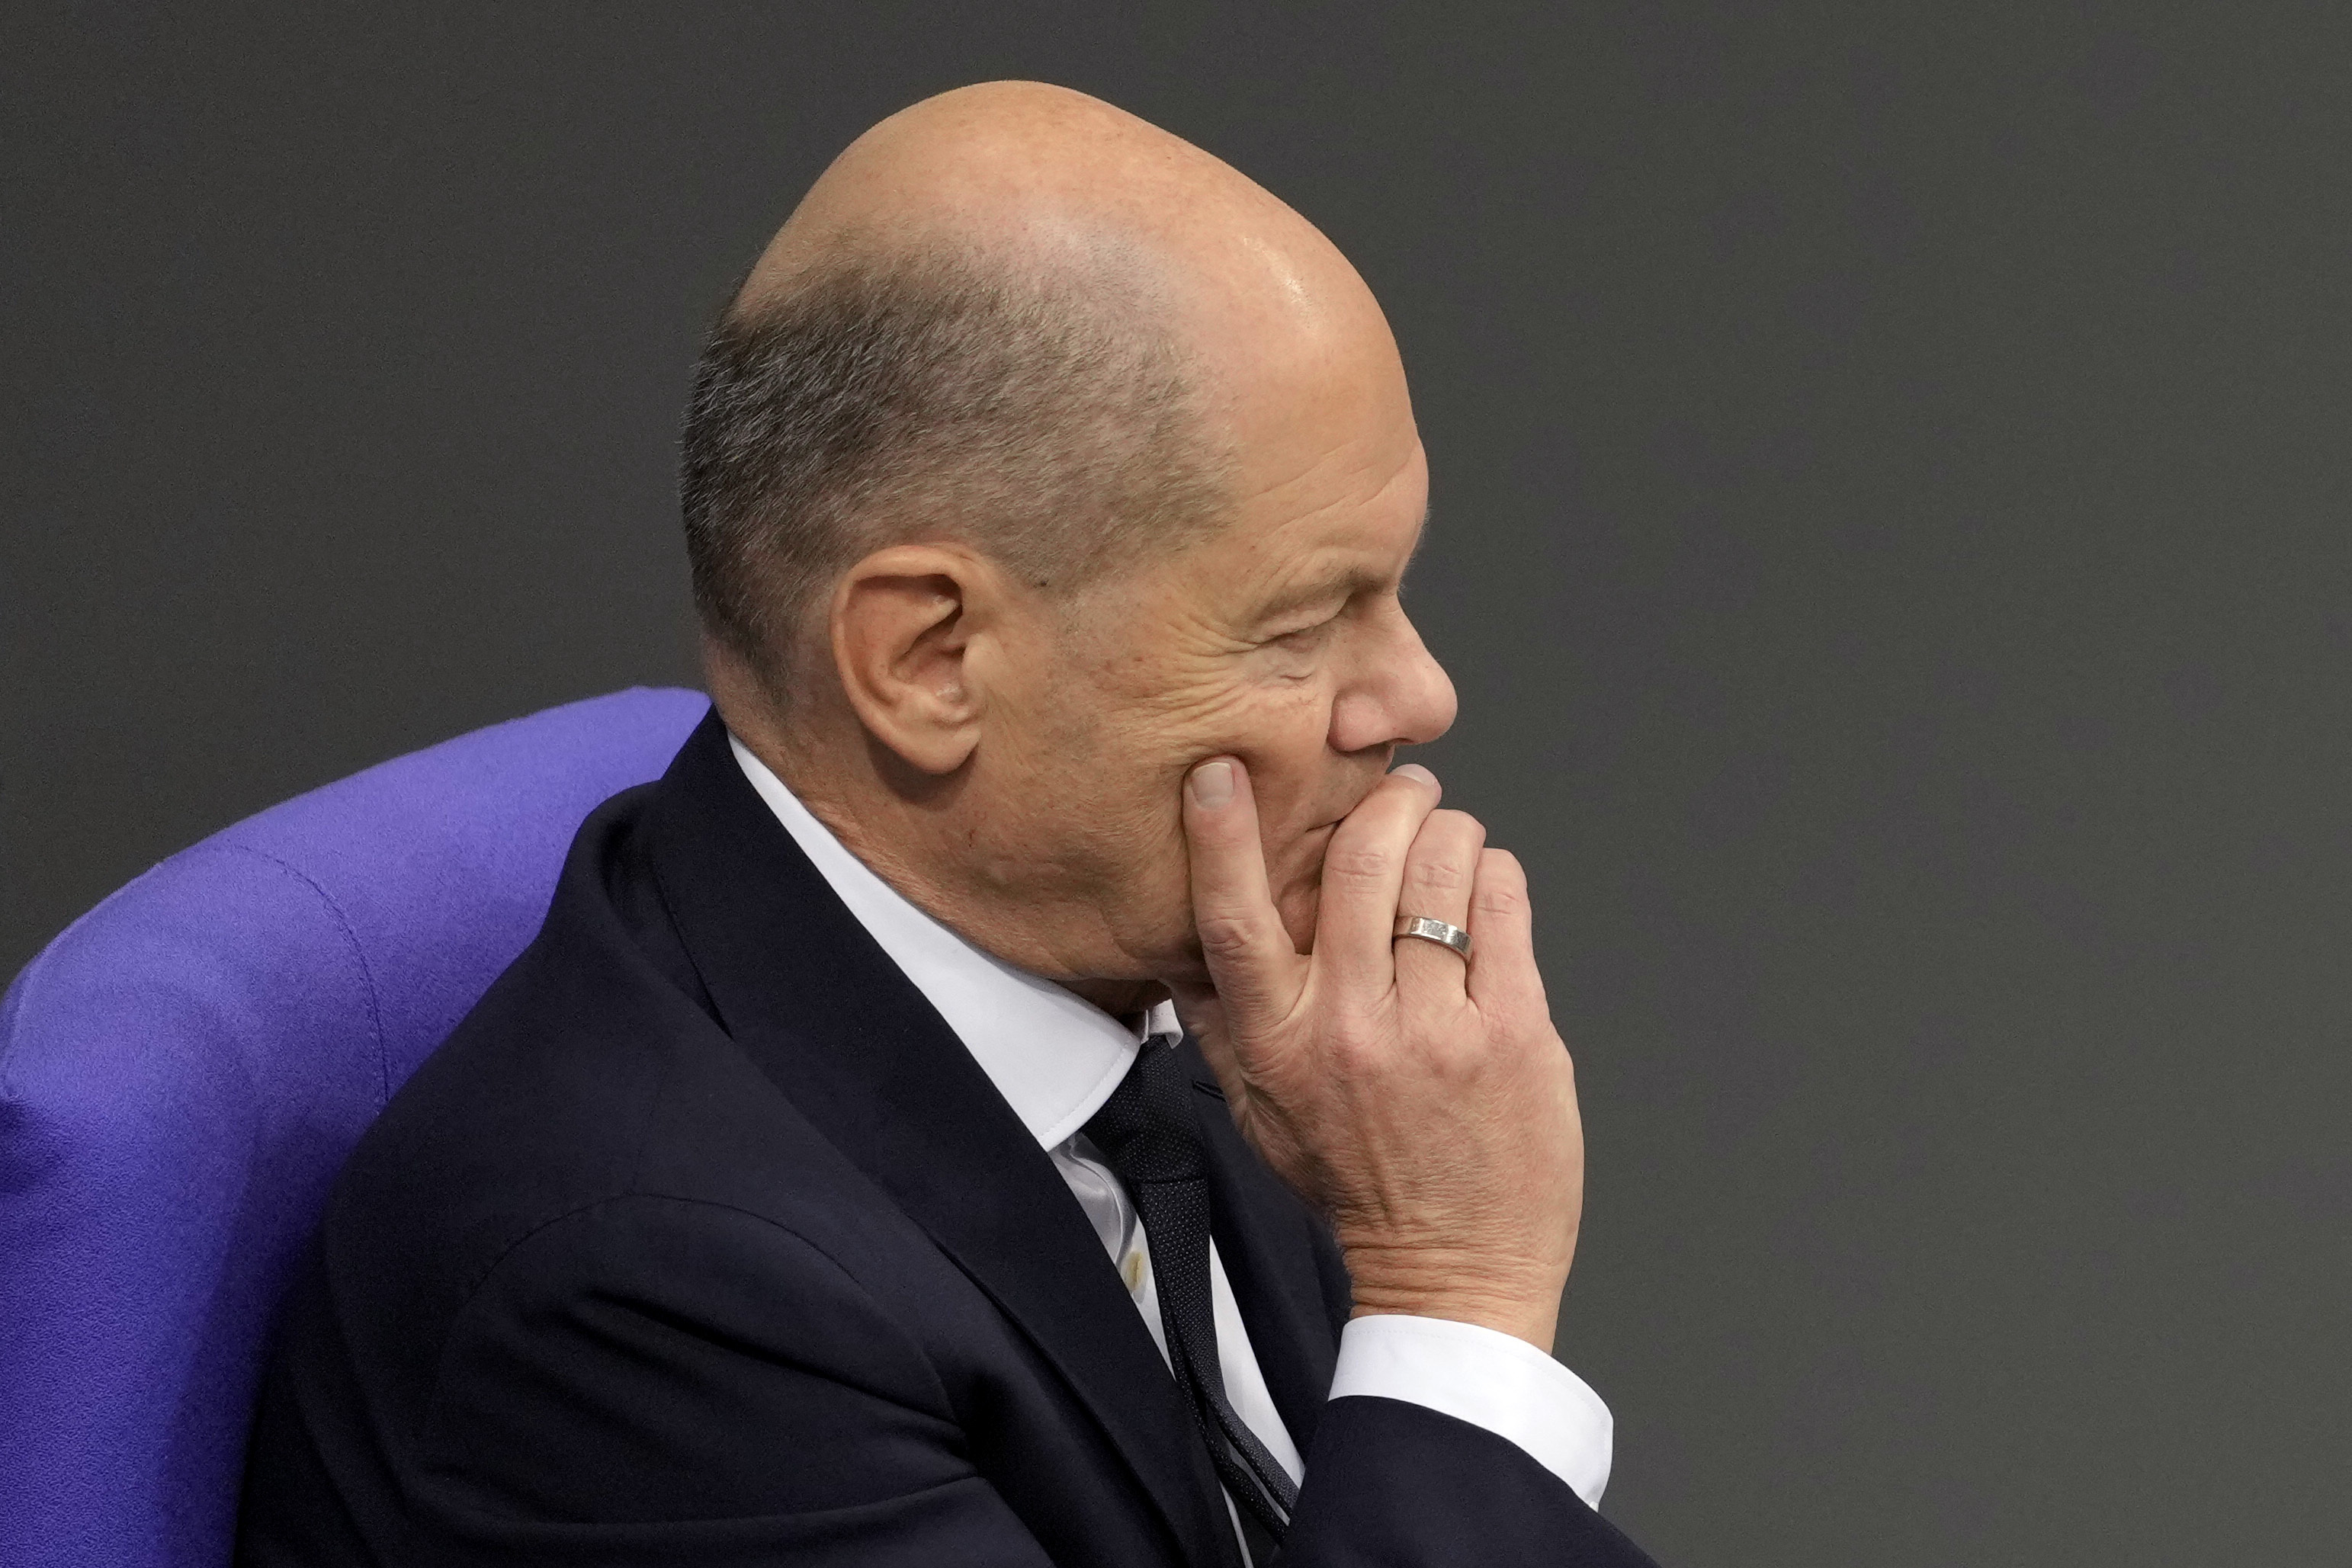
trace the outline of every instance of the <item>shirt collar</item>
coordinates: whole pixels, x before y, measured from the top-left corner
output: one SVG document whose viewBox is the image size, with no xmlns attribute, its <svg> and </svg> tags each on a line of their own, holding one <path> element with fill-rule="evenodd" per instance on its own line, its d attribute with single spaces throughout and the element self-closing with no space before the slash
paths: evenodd
<svg viewBox="0 0 2352 1568">
<path fill-rule="evenodd" d="M 748 747 L 730 735 L 730 749 L 750 783 L 845 904 L 955 1032 L 1033 1136 L 1050 1150 L 1078 1132 L 1121 1081 L 1146 1039 L 1181 1032 L 1171 1006 L 1164 1001 L 1146 1013 L 1140 1030 L 1121 1022 L 1059 986 L 1014 968 L 982 950 L 912 904 L 851 852 Z"/>
</svg>

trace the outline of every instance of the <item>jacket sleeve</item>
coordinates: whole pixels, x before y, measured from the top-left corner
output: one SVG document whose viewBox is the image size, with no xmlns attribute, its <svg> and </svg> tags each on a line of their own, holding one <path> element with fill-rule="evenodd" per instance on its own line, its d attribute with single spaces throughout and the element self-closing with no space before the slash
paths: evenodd
<svg viewBox="0 0 2352 1568">
<path fill-rule="evenodd" d="M 1582 1500 L 1573 1489 L 1507 1438 L 1429 1407 L 1395 1399 L 1358 1396 L 1332 1400 L 1320 1417 L 1280 1568 L 1484 1568 L 1496 1564 L 1545 1564 L 1556 1568 L 1655 1568 L 1649 1557 Z"/>
<path fill-rule="evenodd" d="M 409 1511 L 422 1535 L 416 1561 L 457 1564 L 636 1564 L 658 1558 L 713 1568 L 793 1563 L 840 1568 L 953 1562 L 988 1568 L 1046 1568 L 1045 1552 L 971 1461 L 943 1388 L 920 1349 L 846 1271 L 809 1241 L 765 1218 L 709 1203 L 635 1195 L 590 1207 L 544 1226 L 507 1251 L 454 1322 L 420 1430 Z"/>
</svg>

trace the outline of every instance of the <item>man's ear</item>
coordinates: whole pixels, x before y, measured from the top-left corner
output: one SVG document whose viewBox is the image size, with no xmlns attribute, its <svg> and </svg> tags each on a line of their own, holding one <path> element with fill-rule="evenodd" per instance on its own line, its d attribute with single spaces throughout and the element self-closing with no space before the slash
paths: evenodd
<svg viewBox="0 0 2352 1568">
<path fill-rule="evenodd" d="M 899 545 L 880 549 L 852 566 L 836 585 L 830 613 L 831 646 L 837 672 L 849 702 L 868 732 L 891 752 L 922 773 L 940 777 L 961 768 L 978 743 L 985 701 L 969 656 L 974 636 L 986 634 L 997 619 L 999 576 L 983 559 L 953 545 Z"/>
</svg>

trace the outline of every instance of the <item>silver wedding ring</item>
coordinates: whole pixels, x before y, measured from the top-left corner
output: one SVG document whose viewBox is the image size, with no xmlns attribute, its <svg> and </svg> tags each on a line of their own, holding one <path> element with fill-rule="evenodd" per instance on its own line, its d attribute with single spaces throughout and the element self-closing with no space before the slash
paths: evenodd
<svg viewBox="0 0 2352 1568">
<path fill-rule="evenodd" d="M 1472 952 L 1472 936 L 1468 930 L 1445 922 L 1424 916 L 1401 915 L 1397 917 L 1393 928 L 1394 938 L 1413 937 L 1434 943 L 1450 949 L 1466 961 Z"/>
</svg>

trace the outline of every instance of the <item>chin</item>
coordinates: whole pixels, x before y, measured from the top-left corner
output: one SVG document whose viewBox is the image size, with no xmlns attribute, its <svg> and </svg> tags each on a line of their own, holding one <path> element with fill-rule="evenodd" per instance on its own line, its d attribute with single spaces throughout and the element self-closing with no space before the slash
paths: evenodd
<svg viewBox="0 0 2352 1568">
<path fill-rule="evenodd" d="M 1317 928 L 1319 902 L 1319 884 L 1311 884 L 1287 892 L 1276 900 L 1276 908 L 1282 923 L 1297 952 L 1304 954 L 1311 951 Z"/>
<path fill-rule="evenodd" d="M 1307 831 L 1295 854 L 1297 861 L 1303 862 L 1275 897 L 1276 910 L 1297 951 L 1303 954 L 1311 951 L 1319 909 L 1321 873 L 1330 838 L 1338 824 L 1334 822 Z"/>
</svg>

